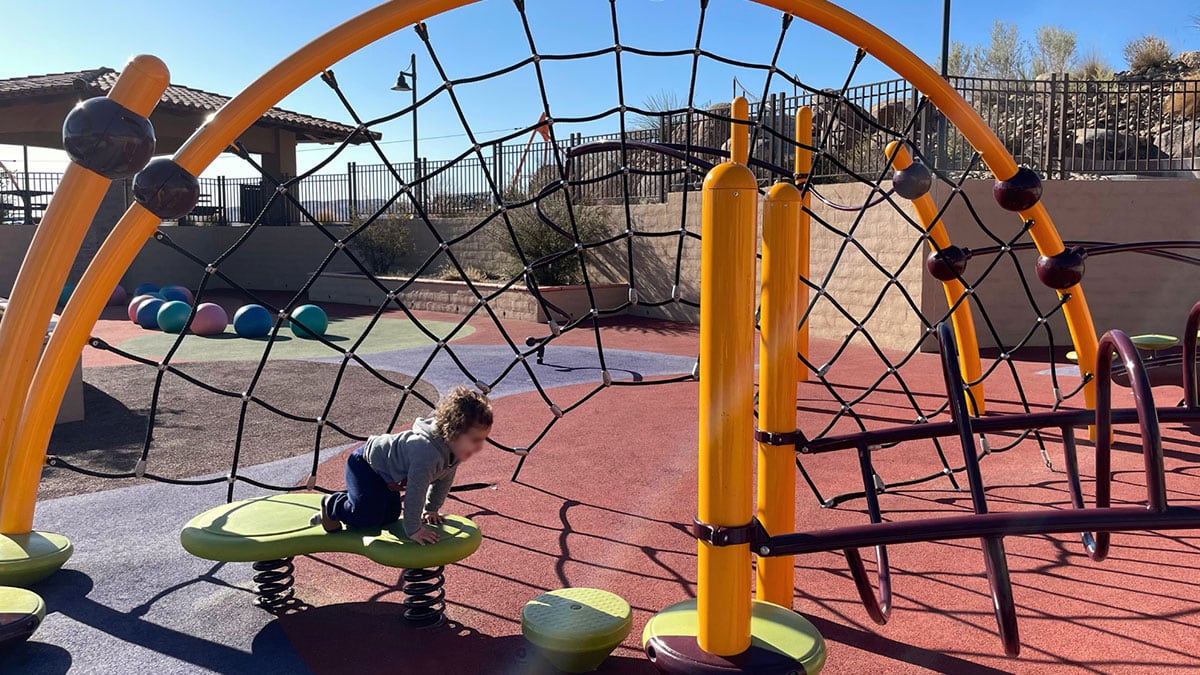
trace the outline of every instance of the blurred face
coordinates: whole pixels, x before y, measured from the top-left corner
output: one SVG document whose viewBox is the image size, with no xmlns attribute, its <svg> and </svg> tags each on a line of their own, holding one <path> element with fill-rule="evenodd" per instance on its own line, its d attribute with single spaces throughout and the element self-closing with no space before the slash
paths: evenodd
<svg viewBox="0 0 1200 675">
<path fill-rule="evenodd" d="M 458 461 L 465 461 L 474 455 L 482 449 L 490 433 L 491 426 L 477 426 L 458 434 L 450 440 L 448 444 L 452 453 Z"/>
</svg>

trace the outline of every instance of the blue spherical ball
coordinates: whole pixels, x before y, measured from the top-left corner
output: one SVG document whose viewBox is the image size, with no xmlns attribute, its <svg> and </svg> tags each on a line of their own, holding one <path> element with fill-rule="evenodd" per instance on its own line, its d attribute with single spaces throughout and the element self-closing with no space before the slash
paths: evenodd
<svg viewBox="0 0 1200 675">
<path fill-rule="evenodd" d="M 170 333 L 178 333 L 182 331 L 191 312 L 191 306 L 185 302 L 173 300 L 163 303 L 157 311 L 157 324 L 162 331 Z"/>
<path fill-rule="evenodd" d="M 183 286 L 177 285 L 168 285 L 163 287 L 158 291 L 164 299 L 172 301 L 179 301 L 191 304 L 193 300 L 193 296 L 190 290 Z"/>
<path fill-rule="evenodd" d="M 134 296 L 146 294 L 151 294 L 158 293 L 160 289 L 157 285 L 150 283 L 144 283 L 137 286 L 134 290 L 133 294 Z"/>
<path fill-rule="evenodd" d="M 139 304 L 135 315 L 137 323 L 144 328 L 151 329 L 158 329 L 158 322 L 157 320 L 158 312 L 164 303 L 163 299 L 151 298 L 143 301 Z"/>
<path fill-rule="evenodd" d="M 58 299 L 58 306 L 65 306 L 76 288 L 76 284 L 72 283 L 66 283 L 63 288 Z"/>
<path fill-rule="evenodd" d="M 313 339 L 324 335 L 328 325 L 328 320 L 324 311 L 316 305 L 307 304 L 297 307 L 292 311 L 290 325 L 293 334 L 300 338 Z"/>
<path fill-rule="evenodd" d="M 235 331 L 242 338 L 258 338 L 265 337 L 271 330 L 273 321 L 271 313 L 265 307 L 255 304 L 248 304 L 238 309 L 234 317 L 233 323 Z"/>
</svg>

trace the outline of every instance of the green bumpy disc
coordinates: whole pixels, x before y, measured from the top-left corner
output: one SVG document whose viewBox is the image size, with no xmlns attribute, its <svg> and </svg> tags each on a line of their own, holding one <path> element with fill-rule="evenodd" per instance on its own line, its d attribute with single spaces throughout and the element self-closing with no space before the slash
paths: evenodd
<svg viewBox="0 0 1200 675">
<path fill-rule="evenodd" d="M 73 545 L 64 535 L 34 531 L 26 534 L 0 534 L 0 584 L 10 586 L 28 586 L 47 577 L 59 569 L 69 559 L 73 552 Z"/>
<path fill-rule="evenodd" d="M 15 643 L 27 640 L 34 632 L 45 617 L 46 611 L 45 603 L 39 595 L 26 589 L 0 585 L 0 650 Z"/>
<path fill-rule="evenodd" d="M 699 616 L 696 599 L 691 599 L 665 608 L 649 620 L 643 632 L 643 646 L 662 672 L 735 673 L 801 673 L 815 675 L 823 668 L 827 655 L 825 642 L 815 627 L 802 616 L 786 608 L 768 602 L 753 600 L 751 608 L 751 644 L 746 653 L 735 657 L 721 657 L 709 655 L 698 649 L 696 640 L 699 630 Z"/>
</svg>

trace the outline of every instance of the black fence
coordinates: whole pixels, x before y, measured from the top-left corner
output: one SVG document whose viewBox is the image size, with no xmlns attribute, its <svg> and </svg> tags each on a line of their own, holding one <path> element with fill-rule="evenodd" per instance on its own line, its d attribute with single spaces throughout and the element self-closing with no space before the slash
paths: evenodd
<svg viewBox="0 0 1200 675">
<path fill-rule="evenodd" d="M 49 200 L 61 179 L 61 174 L 49 172 L 18 172 L 10 173 L 6 171 L 0 174 L 0 222 L 12 224 L 32 224 L 40 221 L 41 215 L 45 210 Z"/>
<path fill-rule="evenodd" d="M 706 156 L 701 147 L 722 151 L 729 134 L 727 107 L 656 119 L 648 128 L 629 129 L 622 149 L 620 133 L 559 138 L 557 145 L 545 142 L 490 145 L 456 160 L 396 165 L 352 165 L 336 179 L 315 176 L 301 181 L 301 199 L 323 204 L 329 213 L 343 219 L 375 211 L 405 183 L 415 182 L 424 208 L 431 214 L 446 215 L 492 208 L 498 196 L 526 196 L 560 179 L 559 166 L 567 168 L 576 196 L 586 203 L 665 201 L 670 192 L 699 188 L 701 173 L 685 174 L 683 161 L 662 153 L 639 149 L 636 143 L 666 143 L 689 147 L 707 161 L 720 161 L 721 153 Z M 1200 117 L 1197 113 L 1200 81 L 1084 81 L 1058 74 L 1042 80 L 1004 80 L 958 77 L 949 79 L 1020 163 L 1052 179 L 1113 175 L 1195 178 L 1200 174 Z M 951 174 L 969 169 L 985 171 L 960 133 L 905 80 L 898 79 L 832 91 L 791 95 L 775 94 L 751 106 L 752 157 L 762 163 L 754 168 L 762 183 L 773 181 L 793 170 L 795 117 L 801 105 L 812 108 L 814 145 L 825 150 L 814 158 L 813 175 L 822 182 L 873 181 L 886 174 L 886 145 L 896 139 L 906 139 L 925 162 Z M 411 201 L 400 194 L 391 208 L 406 213 L 412 210 Z"/>
<path fill-rule="evenodd" d="M 490 209 L 499 201 L 528 196 L 560 180 L 560 167 L 567 169 L 575 196 L 586 203 L 664 202 L 670 193 L 699 187 L 703 171 L 685 166 L 681 158 L 639 147 L 638 143 L 674 144 L 689 148 L 704 161 L 716 162 L 729 135 L 728 106 L 651 119 L 622 133 L 558 136 L 556 144 L 544 141 L 489 144 L 450 160 L 347 166 L 345 174 L 312 174 L 290 188 L 300 207 L 285 198 L 272 199 L 276 187 L 260 179 L 202 178 L 200 202 L 184 222 L 220 224 L 229 222 L 300 223 L 310 221 L 352 223 L 383 208 L 410 215 L 418 202 L 429 215 L 450 215 Z M 949 79 L 1020 163 L 1051 179 L 1113 175 L 1199 177 L 1200 81 L 1087 81 L 1056 75 L 1034 81 L 954 77 Z M 824 149 L 814 158 L 813 175 L 823 183 L 863 179 L 872 182 L 887 174 L 885 147 L 893 140 L 906 139 L 925 162 L 951 174 L 969 169 L 984 170 L 961 134 L 905 80 L 897 79 L 838 90 L 772 95 L 752 105 L 752 157 L 760 163 L 754 170 L 764 184 L 790 173 L 794 159 L 794 119 L 801 105 L 812 109 L 814 146 Z M 52 172 L 4 175 L 0 187 L 0 223 L 37 222 L 61 176 Z M 407 185 L 414 191 L 414 200 L 402 191 Z"/>
</svg>

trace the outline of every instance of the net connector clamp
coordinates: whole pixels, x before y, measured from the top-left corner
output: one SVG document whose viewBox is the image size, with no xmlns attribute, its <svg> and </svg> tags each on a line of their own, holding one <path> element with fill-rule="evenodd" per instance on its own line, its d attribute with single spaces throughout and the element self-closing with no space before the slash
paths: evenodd
<svg viewBox="0 0 1200 675">
<path fill-rule="evenodd" d="M 703 522 L 697 518 L 692 522 L 691 533 L 699 540 L 714 546 L 732 546 L 746 544 L 750 544 L 755 547 L 768 541 L 770 537 L 757 518 L 752 518 L 750 522 L 741 526 L 718 526 Z"/>
<path fill-rule="evenodd" d="M 787 445 L 802 446 L 807 445 L 808 440 L 800 430 L 796 430 L 787 432 L 773 432 L 756 429 L 754 433 L 754 441 L 761 443 L 779 446 Z"/>
</svg>

